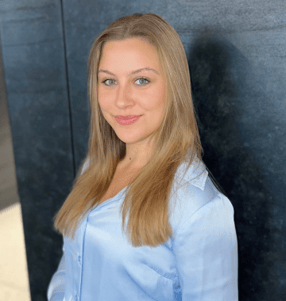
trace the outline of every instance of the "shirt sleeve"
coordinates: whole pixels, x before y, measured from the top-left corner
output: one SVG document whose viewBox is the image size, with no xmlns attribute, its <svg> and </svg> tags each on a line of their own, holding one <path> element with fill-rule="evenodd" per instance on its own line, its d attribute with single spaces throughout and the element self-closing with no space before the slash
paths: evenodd
<svg viewBox="0 0 286 301">
<path fill-rule="evenodd" d="M 234 221 L 234 212 L 232 204 L 227 197 L 220 193 L 192 214 L 176 232 L 173 249 L 176 259 L 177 269 L 181 283 L 182 297 L 182 301 L 238 301 L 238 262 L 237 239 Z"/>
<path fill-rule="evenodd" d="M 53 275 L 49 284 L 47 293 L 47 297 L 48 301 L 62 301 L 64 300 L 65 288 L 65 260 L 64 245 L 63 248 L 63 254 L 61 258 L 60 262 L 56 271 Z"/>
</svg>

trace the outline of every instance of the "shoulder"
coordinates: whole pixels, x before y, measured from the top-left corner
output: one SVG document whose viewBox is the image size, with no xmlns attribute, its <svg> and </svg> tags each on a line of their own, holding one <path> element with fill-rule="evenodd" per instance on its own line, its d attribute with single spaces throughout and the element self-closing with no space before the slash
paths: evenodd
<svg viewBox="0 0 286 301">
<path fill-rule="evenodd" d="M 229 215 L 233 215 L 233 208 L 231 203 L 226 196 L 225 196 L 219 191 L 217 189 L 210 178 L 206 167 L 203 162 L 199 160 L 195 160 L 190 167 L 186 168 L 187 164 L 182 164 L 178 169 L 175 179 L 175 183 L 172 197 L 171 198 L 171 221 L 174 231 L 178 228 L 194 215 L 197 212 L 207 210 L 207 208 L 214 208 L 221 207 L 223 212 Z"/>
</svg>

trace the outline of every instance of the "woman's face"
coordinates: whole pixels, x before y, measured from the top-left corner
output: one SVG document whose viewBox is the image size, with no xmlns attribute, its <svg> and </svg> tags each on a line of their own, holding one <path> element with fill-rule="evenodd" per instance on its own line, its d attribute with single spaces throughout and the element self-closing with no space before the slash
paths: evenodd
<svg viewBox="0 0 286 301">
<path fill-rule="evenodd" d="M 114 130 L 120 140 L 128 144 L 136 145 L 137 143 L 141 145 L 148 141 L 153 132 L 157 130 L 161 123 L 165 106 L 165 79 L 156 48 L 146 41 L 139 38 L 130 38 L 120 41 L 107 41 L 103 47 L 98 72 L 98 101 L 103 115 L 106 120 Z M 118 115 L 140 115 L 139 119 L 134 123 L 127 125 L 120 124 L 114 117 Z"/>
</svg>

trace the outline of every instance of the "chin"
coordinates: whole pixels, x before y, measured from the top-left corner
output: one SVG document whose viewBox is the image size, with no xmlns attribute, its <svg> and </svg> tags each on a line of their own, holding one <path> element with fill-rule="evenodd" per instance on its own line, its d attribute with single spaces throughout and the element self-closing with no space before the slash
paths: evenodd
<svg viewBox="0 0 286 301">
<path fill-rule="evenodd" d="M 138 133 L 132 132 L 131 131 L 129 132 L 125 130 L 120 129 L 118 130 L 119 129 L 115 130 L 115 133 L 119 139 L 125 143 L 134 143 L 141 140 L 145 139 L 145 136 L 142 137 L 142 135 L 138 135 Z"/>
</svg>

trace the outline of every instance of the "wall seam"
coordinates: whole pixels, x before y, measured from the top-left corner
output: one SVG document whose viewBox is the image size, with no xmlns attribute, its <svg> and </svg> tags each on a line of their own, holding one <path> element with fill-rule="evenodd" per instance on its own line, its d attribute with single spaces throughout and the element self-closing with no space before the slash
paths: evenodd
<svg viewBox="0 0 286 301">
<path fill-rule="evenodd" d="M 72 155 L 73 169 L 73 173 L 74 177 L 76 176 L 76 172 L 75 155 L 75 149 L 73 135 L 73 124 L 72 113 L 70 91 L 69 79 L 68 66 L 67 52 L 66 43 L 65 27 L 64 14 L 63 2 L 64 1 L 60 0 L 61 14 L 62 31 L 63 43 L 64 58 L 65 64 L 66 84 L 67 89 L 68 107 L 69 111 L 70 127 L 70 133 L 71 145 Z"/>
</svg>

